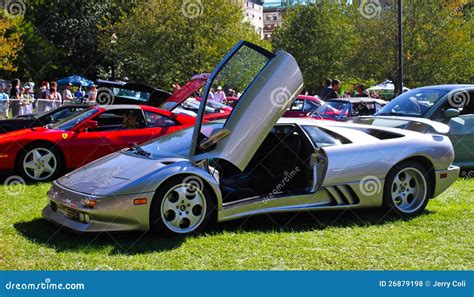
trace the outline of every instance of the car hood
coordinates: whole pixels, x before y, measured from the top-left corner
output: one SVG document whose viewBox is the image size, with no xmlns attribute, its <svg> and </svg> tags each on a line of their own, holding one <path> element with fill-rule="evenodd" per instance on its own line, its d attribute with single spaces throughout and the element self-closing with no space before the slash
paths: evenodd
<svg viewBox="0 0 474 297">
<path fill-rule="evenodd" d="M 205 73 L 201 74 L 195 75 L 183 86 L 172 94 L 172 96 L 167 99 L 164 103 L 177 103 L 169 110 L 171 111 L 188 99 L 192 95 L 196 92 L 200 90 L 206 83 L 210 75 L 210 74 Z"/>
<path fill-rule="evenodd" d="M 448 125 L 427 119 L 423 118 L 412 117 L 394 116 L 369 116 L 365 117 L 362 117 L 351 119 L 351 122 L 370 125 L 383 127 L 398 128 L 424 133 L 443 134 L 448 134 L 450 129 Z"/>
<path fill-rule="evenodd" d="M 14 131 L 2 134 L 0 134 L 0 141 L 4 142 L 5 141 L 10 141 L 14 140 L 17 141 L 24 138 L 32 138 L 37 139 L 37 135 L 41 135 L 45 133 L 65 133 L 65 131 L 55 130 L 48 129 L 43 127 L 37 127 L 33 128 L 28 128 Z"/>
<path fill-rule="evenodd" d="M 93 196 L 106 196 L 120 193 L 119 189 L 125 186 L 139 181 L 141 177 L 155 172 L 181 159 L 172 158 L 164 159 L 148 158 L 122 152 L 117 152 L 97 160 L 67 174 L 55 181 L 61 186 L 71 190 Z"/>
</svg>

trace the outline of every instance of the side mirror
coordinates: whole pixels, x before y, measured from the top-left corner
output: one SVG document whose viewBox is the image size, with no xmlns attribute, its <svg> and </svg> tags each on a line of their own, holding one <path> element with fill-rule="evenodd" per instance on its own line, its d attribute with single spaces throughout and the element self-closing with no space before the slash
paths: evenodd
<svg viewBox="0 0 474 297">
<path fill-rule="evenodd" d="M 223 128 L 217 130 L 211 134 L 208 138 L 204 140 L 200 143 L 200 147 L 203 151 L 207 151 L 210 149 L 215 145 L 221 140 L 228 136 L 230 134 L 230 130 Z"/>
<path fill-rule="evenodd" d="M 80 126 L 79 131 L 83 132 L 90 129 L 93 130 L 98 128 L 98 122 L 94 120 L 88 120 L 90 121 L 86 121 L 83 125 Z"/>
<path fill-rule="evenodd" d="M 460 111 L 459 110 L 454 108 L 449 108 L 451 109 L 446 110 L 444 114 L 444 117 L 449 120 L 449 119 L 457 117 L 460 115 Z"/>
</svg>

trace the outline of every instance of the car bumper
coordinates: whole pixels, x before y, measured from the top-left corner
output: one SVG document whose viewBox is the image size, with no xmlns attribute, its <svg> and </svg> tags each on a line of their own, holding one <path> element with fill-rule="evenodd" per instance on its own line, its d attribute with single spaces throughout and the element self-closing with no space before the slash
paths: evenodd
<svg viewBox="0 0 474 297">
<path fill-rule="evenodd" d="M 150 206 L 154 193 L 147 193 L 119 196 L 107 197 L 89 196 L 86 194 L 72 191 L 55 184 L 52 189 L 48 192 L 49 202 L 43 211 L 43 217 L 49 221 L 76 232 L 85 233 L 124 231 L 147 231 L 149 228 L 149 216 Z M 86 197 L 96 201 L 96 205 L 93 209 L 83 205 L 83 201 Z M 141 204 L 146 198 L 146 204 L 142 204 L 136 205 L 137 199 L 141 200 Z"/>
<path fill-rule="evenodd" d="M 436 170 L 435 173 L 435 182 L 436 180 L 435 187 L 433 197 L 433 198 L 439 195 L 443 192 L 448 188 L 456 181 L 460 174 L 460 167 L 452 165 L 448 169 L 442 170 Z"/>
</svg>

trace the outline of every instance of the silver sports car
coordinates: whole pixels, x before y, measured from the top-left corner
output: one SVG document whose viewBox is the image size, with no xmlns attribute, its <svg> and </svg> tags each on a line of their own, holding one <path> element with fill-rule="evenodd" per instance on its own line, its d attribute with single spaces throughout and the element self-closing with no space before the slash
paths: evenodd
<svg viewBox="0 0 474 297">
<path fill-rule="evenodd" d="M 187 234 L 201 229 L 209 223 L 230 220 L 256 214 L 354 208 L 383 207 L 407 218 L 422 213 L 430 199 L 445 191 L 459 176 L 459 168 L 452 165 L 454 157 L 452 144 L 446 136 L 389 128 L 306 119 L 279 119 L 301 91 L 304 82 L 299 67 L 291 55 L 281 50 L 274 54 L 246 42 L 240 42 L 224 59 L 213 72 L 206 85 L 195 127 L 164 136 L 149 143 L 109 155 L 77 170 L 55 181 L 49 193 L 49 203 L 43 212 L 44 218 L 78 232 L 146 230 L 175 234 Z M 217 85 L 235 85 L 245 90 L 226 122 L 201 124 L 210 90 Z M 237 74 L 240 81 L 231 76 Z"/>
</svg>

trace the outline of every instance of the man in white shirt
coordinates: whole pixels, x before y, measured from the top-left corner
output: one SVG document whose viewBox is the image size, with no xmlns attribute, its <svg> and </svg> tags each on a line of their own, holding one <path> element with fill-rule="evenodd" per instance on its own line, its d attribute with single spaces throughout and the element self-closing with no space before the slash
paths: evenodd
<svg viewBox="0 0 474 297">
<path fill-rule="evenodd" d="M 224 103 L 226 100 L 226 96 L 224 92 L 223 91 L 221 86 L 218 86 L 217 88 L 217 92 L 214 93 L 214 98 L 213 100 L 220 103 Z"/>
<path fill-rule="evenodd" d="M 71 91 L 72 85 L 71 83 L 68 83 L 65 90 L 63 91 L 62 98 L 63 101 L 71 102 L 73 100 L 73 96 Z"/>
</svg>

